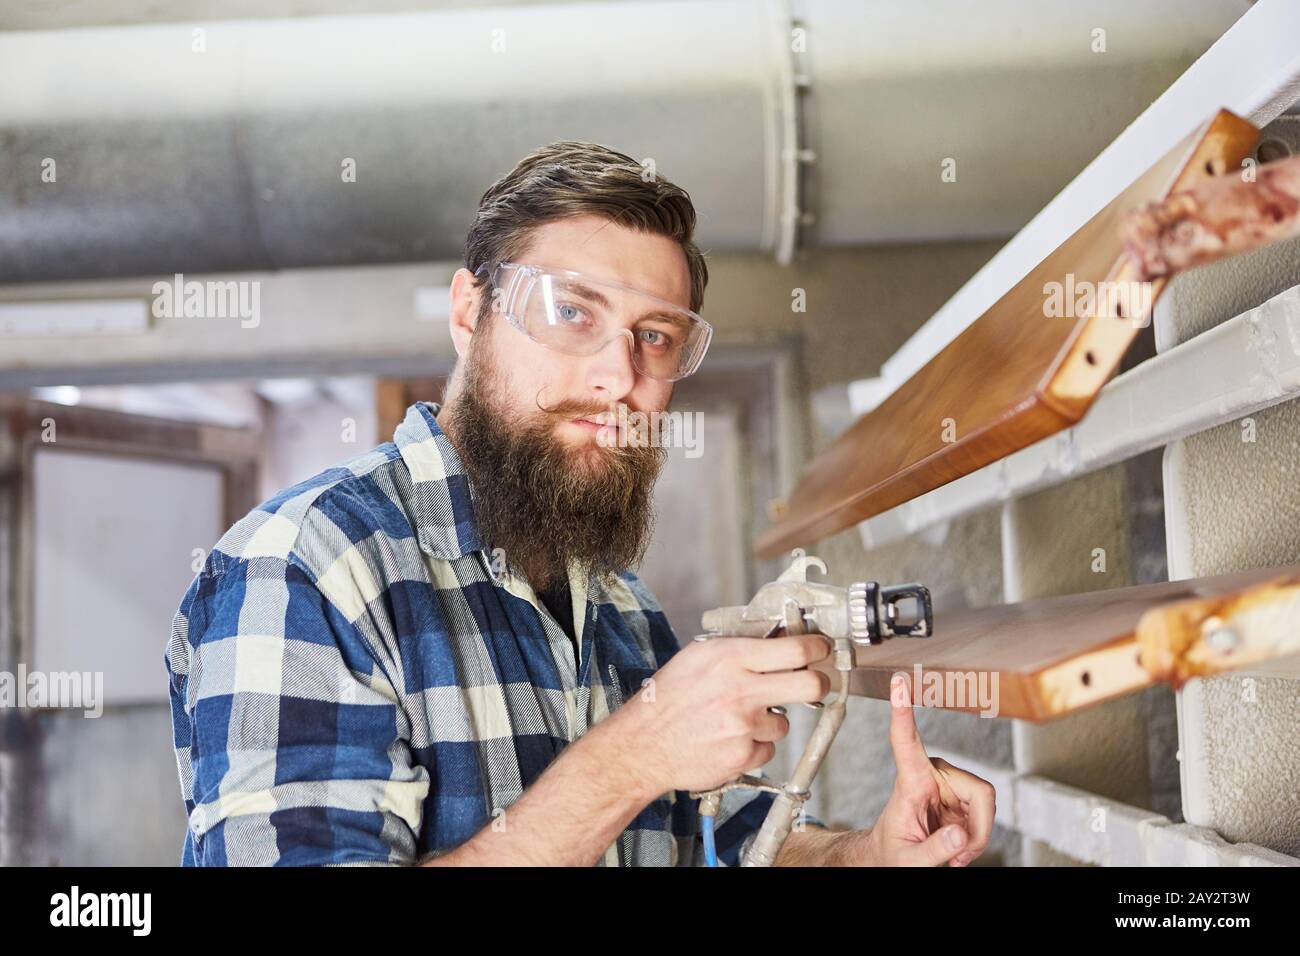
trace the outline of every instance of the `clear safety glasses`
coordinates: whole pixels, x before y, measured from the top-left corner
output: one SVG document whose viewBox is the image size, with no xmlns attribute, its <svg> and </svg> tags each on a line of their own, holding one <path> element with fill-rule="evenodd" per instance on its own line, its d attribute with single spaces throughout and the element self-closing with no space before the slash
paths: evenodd
<svg viewBox="0 0 1300 956">
<path fill-rule="evenodd" d="M 669 382 L 682 379 L 697 371 L 712 337 L 712 327 L 696 313 L 644 292 L 576 272 L 502 261 L 493 267 L 481 266 L 476 275 L 490 277 L 494 308 L 504 314 L 513 326 L 541 345 L 572 355 L 592 355 L 603 349 L 611 340 L 625 334 L 632 342 L 633 367 L 648 377 Z"/>
</svg>

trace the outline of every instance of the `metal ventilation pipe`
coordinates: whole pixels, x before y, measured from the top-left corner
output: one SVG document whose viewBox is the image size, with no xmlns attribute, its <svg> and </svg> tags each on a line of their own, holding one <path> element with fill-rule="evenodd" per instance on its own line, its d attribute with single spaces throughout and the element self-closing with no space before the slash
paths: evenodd
<svg viewBox="0 0 1300 956">
<path fill-rule="evenodd" d="M 766 250 L 787 262 L 798 244 L 875 242 L 1007 235 L 1019 227 L 1249 6 L 1247 0 L 1100 0 L 1087 6 L 1038 0 L 929 0 L 925 4 L 839 0 L 702 0 L 484 9 L 0 33 L 0 283 L 459 258 L 468 222 L 482 190 L 536 145 L 566 137 L 604 142 L 645 161 L 692 192 L 700 212 L 699 240 L 706 250 Z M 946 160 L 955 162 L 956 181 L 940 178 Z"/>
</svg>

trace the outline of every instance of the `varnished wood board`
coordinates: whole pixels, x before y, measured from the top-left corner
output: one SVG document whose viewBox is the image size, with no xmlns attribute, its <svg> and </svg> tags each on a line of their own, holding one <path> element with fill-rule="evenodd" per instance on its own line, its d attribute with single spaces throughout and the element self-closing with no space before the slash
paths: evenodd
<svg viewBox="0 0 1300 956">
<path fill-rule="evenodd" d="M 856 648 L 851 694 L 888 699 L 891 676 L 901 671 L 912 680 L 914 704 L 1037 721 L 1061 716 L 1164 680 L 1175 684 L 1193 673 L 1218 673 L 1259 660 L 1242 656 L 1237 660 L 1221 657 L 1207 665 L 1198 643 L 1205 620 L 1217 612 L 1226 622 L 1235 612 L 1267 605 L 1291 615 L 1282 625 L 1300 631 L 1300 565 L 1256 570 L 1213 577 L 1099 591 L 935 615 L 935 634 L 928 638 L 893 638 L 879 645 Z M 1291 581 L 1286 593 L 1274 583 Z M 817 667 L 834 675 L 828 661 Z"/>
</svg>

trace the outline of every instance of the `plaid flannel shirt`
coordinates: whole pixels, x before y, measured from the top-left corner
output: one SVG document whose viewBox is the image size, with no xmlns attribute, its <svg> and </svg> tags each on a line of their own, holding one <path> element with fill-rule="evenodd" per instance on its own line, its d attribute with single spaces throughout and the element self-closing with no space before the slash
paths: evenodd
<svg viewBox="0 0 1300 956">
<path fill-rule="evenodd" d="M 645 585 L 630 570 L 601 579 L 569 573 L 579 653 L 523 577 L 497 569 L 474 524 L 471 492 L 456 452 L 435 419 L 439 405 L 419 402 L 409 408 L 392 441 L 279 493 L 236 523 L 215 546 L 179 604 L 166 652 L 175 753 L 189 825 L 181 853 L 182 865 L 268 865 L 413 864 L 446 852 L 469 839 L 515 801 L 561 751 L 638 690 L 680 647 L 664 615 Z M 646 805 L 599 861 L 599 865 L 702 865 L 695 799 L 675 790 Z M 729 791 L 716 822 L 721 862 L 734 865 L 771 805 L 769 793 Z"/>
</svg>

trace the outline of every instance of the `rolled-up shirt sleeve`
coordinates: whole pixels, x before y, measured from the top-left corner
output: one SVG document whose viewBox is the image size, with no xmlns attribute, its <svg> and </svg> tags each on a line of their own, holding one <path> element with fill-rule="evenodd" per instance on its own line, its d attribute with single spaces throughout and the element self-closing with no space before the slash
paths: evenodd
<svg viewBox="0 0 1300 956">
<path fill-rule="evenodd" d="M 357 626 L 326 597 L 308 570 L 291 556 L 212 561 L 192 584 L 177 613 L 167 653 L 176 758 L 190 823 L 181 862 L 198 866 L 253 865 L 399 865 L 415 863 L 422 811 L 430 786 L 427 770 L 413 762 L 400 695 L 400 677 L 385 669 Z"/>
</svg>

